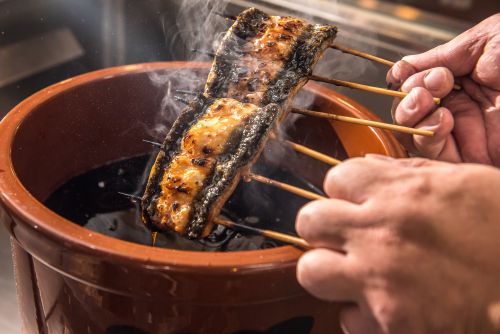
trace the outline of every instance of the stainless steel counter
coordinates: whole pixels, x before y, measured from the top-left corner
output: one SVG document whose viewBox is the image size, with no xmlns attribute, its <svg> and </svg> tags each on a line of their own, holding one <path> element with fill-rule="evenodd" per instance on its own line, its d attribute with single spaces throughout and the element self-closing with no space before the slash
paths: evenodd
<svg viewBox="0 0 500 334">
<path fill-rule="evenodd" d="M 17 305 L 16 294 L 14 279 L 9 236 L 7 230 L 2 226 L 0 226 L 0 305 L 0 333 L 5 334 L 17 334 L 21 332 L 20 327 L 20 317 Z"/>
<path fill-rule="evenodd" d="M 183 58 L 187 50 L 168 50 L 169 43 L 164 42 L 177 34 L 175 23 L 175 9 L 179 2 L 175 0 L 151 0 L 140 2 L 126 0 L 82 1 L 51 0 L 43 3 L 32 0 L 0 0 L 0 49 L 32 36 L 24 31 L 25 36 L 19 33 L 21 27 L 29 27 L 33 25 L 21 22 L 31 19 L 43 28 L 68 27 L 81 44 L 83 57 L 12 84 L 0 90 L 0 118 L 15 104 L 38 89 L 73 75 L 111 65 Z M 233 0 L 227 10 L 235 14 L 240 8 L 255 5 L 274 13 L 298 15 L 319 22 L 332 22 L 339 25 L 339 40 L 346 45 L 377 54 L 386 58 L 396 60 L 404 55 L 425 50 L 448 40 L 468 27 L 467 23 L 447 19 L 443 17 L 377 1 L 347 0 L 328 1 L 324 0 Z M 20 333 L 20 318 L 17 307 L 9 238 L 5 229 L 0 225 L 0 334 Z M 328 74 L 343 79 L 384 86 L 386 68 L 336 51 L 330 51 L 329 56 L 336 61 Z M 391 98 L 340 88 L 339 91 L 354 98 L 386 120 L 390 120 L 389 110 Z M 10 7 L 17 8 L 20 14 L 14 18 Z M 95 13 L 90 11 L 91 7 L 100 8 Z M 109 18 L 110 13 L 116 16 L 114 21 Z M 115 55 L 118 60 L 110 61 Z M 116 22 L 112 27 L 109 22 Z M 115 43 L 108 43 L 111 38 Z M 115 48 L 108 47 L 116 44 Z"/>
</svg>

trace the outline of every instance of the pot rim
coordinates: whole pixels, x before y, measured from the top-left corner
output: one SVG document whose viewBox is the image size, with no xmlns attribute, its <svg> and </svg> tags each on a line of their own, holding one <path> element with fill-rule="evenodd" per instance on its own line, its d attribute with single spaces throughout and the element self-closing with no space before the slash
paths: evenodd
<svg viewBox="0 0 500 334">
<path fill-rule="evenodd" d="M 284 246 L 270 249 L 233 252 L 207 252 L 185 251 L 151 247 L 117 239 L 88 230 L 64 218 L 46 207 L 27 190 L 17 176 L 12 163 L 12 145 L 18 129 L 22 123 L 38 105 L 46 102 L 64 92 L 93 81 L 108 79 L 133 73 L 140 73 L 156 70 L 182 68 L 188 66 L 195 69 L 207 68 L 207 62 L 193 62 L 175 61 L 173 62 L 157 62 L 118 66 L 85 73 L 65 80 L 47 87 L 35 93 L 18 104 L 0 122 L 0 132 L 2 136 L 0 143 L 0 203 L 7 208 L 6 212 L 15 214 L 16 222 L 24 222 L 36 232 L 63 244 L 70 249 L 77 250 L 96 256 L 105 257 L 121 263 L 131 261 L 141 265 L 166 268 L 175 267 L 177 271 L 183 269 L 209 267 L 212 273 L 229 270 L 241 274 L 248 271 L 263 270 L 271 266 L 287 267 L 295 264 L 303 251 L 291 246 Z M 315 83 L 309 83 L 321 96 L 333 95 L 356 116 L 375 120 L 379 119 L 357 102 L 334 91 Z M 404 156 L 404 152 L 393 135 L 371 128 L 377 135 L 388 154 L 398 157 Z M 10 230 L 11 235 L 15 237 L 15 231 Z"/>
</svg>

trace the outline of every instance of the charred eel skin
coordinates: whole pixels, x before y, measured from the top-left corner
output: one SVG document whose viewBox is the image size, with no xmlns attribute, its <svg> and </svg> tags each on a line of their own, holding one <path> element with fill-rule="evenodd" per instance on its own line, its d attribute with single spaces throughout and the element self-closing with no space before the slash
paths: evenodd
<svg viewBox="0 0 500 334">
<path fill-rule="evenodd" d="M 254 7 L 241 13 L 226 34 L 218 50 L 203 94 L 195 98 L 176 120 L 167 136 L 151 170 L 146 189 L 142 199 L 142 220 L 153 231 L 172 230 L 191 239 L 205 237 L 213 227 L 213 221 L 239 181 L 241 172 L 258 158 L 271 130 L 286 116 L 284 112 L 297 92 L 306 82 L 320 56 L 335 38 L 337 30 L 333 25 L 312 25 L 298 18 L 270 16 Z"/>
<path fill-rule="evenodd" d="M 305 84 L 315 65 L 325 50 L 331 45 L 337 34 L 337 27 L 329 25 L 310 24 L 303 20 L 291 17 L 270 16 L 254 7 L 242 12 L 232 26 L 225 35 L 217 51 L 205 88 L 205 95 L 213 97 L 230 97 L 245 102 L 250 102 L 261 106 L 271 103 L 276 103 L 286 109 L 288 105 L 300 88 Z"/>
<path fill-rule="evenodd" d="M 172 230 L 190 239 L 201 238 L 207 235 L 213 228 L 213 221 L 239 181 L 242 170 L 258 157 L 267 139 L 269 133 L 280 117 L 280 108 L 273 103 L 261 109 L 253 104 L 243 103 L 230 98 L 214 99 L 198 95 L 181 114 L 171 128 L 151 170 L 146 190 L 142 199 L 142 219 L 149 229 L 159 231 Z"/>
</svg>

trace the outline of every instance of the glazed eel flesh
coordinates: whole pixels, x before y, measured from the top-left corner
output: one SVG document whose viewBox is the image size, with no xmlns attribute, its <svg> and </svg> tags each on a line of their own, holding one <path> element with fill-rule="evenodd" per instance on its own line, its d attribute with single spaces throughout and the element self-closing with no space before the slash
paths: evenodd
<svg viewBox="0 0 500 334">
<path fill-rule="evenodd" d="M 325 50 L 332 44 L 337 32 L 336 27 L 329 25 L 310 24 L 301 19 L 290 17 L 269 16 L 265 13 L 255 8 L 250 8 L 241 13 L 225 35 L 217 51 L 205 88 L 205 95 L 215 97 L 230 97 L 243 102 L 249 102 L 261 106 L 271 103 L 276 103 L 286 110 L 296 94 L 307 81 L 312 72 L 315 65 Z"/>
<path fill-rule="evenodd" d="M 205 237 L 213 229 L 213 221 L 239 181 L 241 175 L 259 156 L 271 130 L 283 119 L 290 102 L 298 91 L 306 82 L 316 62 L 335 37 L 337 28 L 327 25 L 312 25 L 298 18 L 270 16 L 254 8 L 250 8 L 240 14 L 223 39 L 218 49 L 203 93 L 196 97 L 182 112 L 170 130 L 151 170 L 145 192 L 142 198 L 142 220 L 153 231 L 171 230 L 192 239 Z"/>
</svg>

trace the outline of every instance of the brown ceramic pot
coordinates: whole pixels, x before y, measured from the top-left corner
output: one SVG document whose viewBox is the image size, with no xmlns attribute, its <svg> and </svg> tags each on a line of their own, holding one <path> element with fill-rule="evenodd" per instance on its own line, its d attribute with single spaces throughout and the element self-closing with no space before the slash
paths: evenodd
<svg viewBox="0 0 500 334">
<path fill-rule="evenodd" d="M 85 74 L 48 87 L 28 98 L 11 111 L 0 124 L 0 175 L 1 219 L 11 234 L 19 303 L 21 308 L 23 333 L 315 333 L 339 333 L 337 317 L 339 306 L 314 299 L 301 288 L 295 279 L 295 265 L 302 251 L 290 246 L 271 249 L 233 253 L 207 253 L 161 249 L 120 241 L 85 229 L 63 218 L 41 204 L 55 189 L 69 179 L 104 163 L 150 151 L 150 147 L 139 139 L 148 137 L 147 130 L 153 125 L 163 92 L 149 81 L 147 73 L 171 71 L 181 68 L 201 68 L 207 65 L 199 63 L 172 62 L 122 66 Z M 360 156 L 370 151 L 402 158 L 404 153 L 392 135 L 383 131 L 355 125 L 315 120 L 319 130 L 295 129 L 297 140 L 312 136 L 314 142 L 327 153 L 330 137 L 335 139 L 334 128 L 349 156 Z M 305 89 L 314 96 L 316 109 L 373 120 L 377 118 L 359 104 L 322 86 L 310 84 Z M 297 164 L 305 174 L 312 176 L 315 164 Z"/>
</svg>

